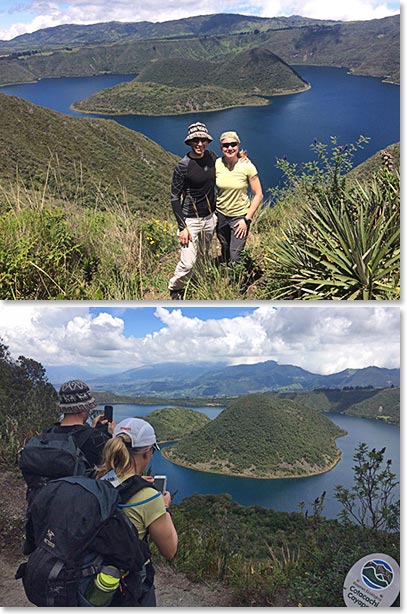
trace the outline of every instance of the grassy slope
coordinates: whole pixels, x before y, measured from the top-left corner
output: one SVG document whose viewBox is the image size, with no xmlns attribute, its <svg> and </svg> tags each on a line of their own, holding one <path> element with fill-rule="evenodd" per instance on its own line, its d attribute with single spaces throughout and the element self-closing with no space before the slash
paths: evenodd
<svg viewBox="0 0 407 614">
<path fill-rule="evenodd" d="M 349 176 L 350 179 L 355 179 L 359 181 L 368 180 L 372 175 L 375 172 L 383 165 L 383 157 L 380 151 L 376 153 L 350 171 Z M 383 150 L 389 153 L 393 161 L 395 169 L 400 167 L 400 142 L 389 145 Z"/>
<path fill-rule="evenodd" d="M 303 406 L 291 400 L 282 401 L 276 395 L 264 394 L 254 394 L 241 397 L 201 430 L 184 438 L 175 446 L 166 451 L 166 455 L 169 459 L 194 468 L 222 473 L 236 474 L 257 477 L 286 477 L 303 476 L 328 470 L 340 458 L 335 443 L 335 438 L 344 433 L 318 411 Z"/>
<path fill-rule="evenodd" d="M 0 126 L 0 177 L 3 182 L 15 182 L 16 176 L 27 186 L 39 187 L 45 182 L 48 164 L 52 166 L 48 184 L 52 193 L 53 185 L 61 196 L 74 199 L 82 204 L 94 204 L 98 192 L 122 198 L 125 189 L 130 207 L 153 214 L 160 213 L 167 206 L 172 171 L 177 158 L 144 136 L 109 120 L 74 118 L 52 111 L 17 98 L 0 94 L 0 104 L 2 119 Z M 58 177 L 59 181 L 54 181 L 54 172 Z"/>
<path fill-rule="evenodd" d="M 267 100 L 254 96 L 248 96 L 243 93 L 230 92 L 212 85 L 182 89 L 154 83 L 142 83 L 134 81 L 130 83 L 125 83 L 96 93 L 87 99 L 74 103 L 73 108 L 81 112 L 103 114 L 164 115 L 173 115 L 222 109 L 248 105 L 255 106 L 267 104 Z"/>
</svg>

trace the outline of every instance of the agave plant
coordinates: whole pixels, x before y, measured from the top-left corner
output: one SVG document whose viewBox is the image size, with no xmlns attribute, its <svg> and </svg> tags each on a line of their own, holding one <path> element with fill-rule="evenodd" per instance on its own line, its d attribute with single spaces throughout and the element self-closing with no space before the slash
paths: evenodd
<svg viewBox="0 0 407 614">
<path fill-rule="evenodd" d="M 398 174 L 385 171 L 379 174 L 367 185 L 356 183 L 351 190 L 336 197 L 327 191 L 323 196 L 317 196 L 306 203 L 299 222 L 289 225 L 281 240 L 277 243 L 268 258 L 273 268 L 274 282 L 268 296 L 273 299 L 305 299 L 394 300 L 400 297 L 400 207 Z"/>
</svg>

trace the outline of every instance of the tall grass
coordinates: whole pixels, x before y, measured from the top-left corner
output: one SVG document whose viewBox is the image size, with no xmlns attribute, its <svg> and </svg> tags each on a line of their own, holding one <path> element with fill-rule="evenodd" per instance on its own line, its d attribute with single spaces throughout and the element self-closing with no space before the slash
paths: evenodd
<svg viewBox="0 0 407 614">
<path fill-rule="evenodd" d="M 150 275 L 154 275 L 159 260 L 165 259 L 166 252 L 174 246 L 167 243 L 162 251 L 156 252 L 148 238 L 151 234 L 151 225 L 145 228 L 145 220 L 132 213 L 125 203 L 98 196 L 98 204 L 93 208 L 84 208 L 71 201 L 52 199 L 45 190 L 40 192 L 16 186 L 14 189 L 1 189 L 0 196 L 0 289 L 2 299 L 142 299 Z M 160 220 L 155 231 L 160 233 L 166 222 Z"/>
<path fill-rule="evenodd" d="M 291 299 L 398 299 L 400 295 L 400 213 L 399 175 L 385 155 L 386 166 L 366 181 L 349 181 L 341 172 L 349 169 L 348 150 L 335 146 L 332 163 L 323 145 L 315 147 L 326 168 L 322 170 L 310 163 L 303 175 L 284 161 L 283 167 L 290 184 L 273 195 L 273 207 L 266 201 L 251 226 L 243 265 L 230 267 L 220 261 L 218 240 L 214 238 L 210 256 L 203 261 L 186 288 L 185 298 L 194 300 Z M 85 207 L 80 175 L 75 197 L 53 197 L 47 182 L 58 180 L 58 173 L 48 174 L 42 190 L 28 189 L 16 181 L 14 185 L 0 187 L 0 299 L 169 300 L 168 283 L 179 257 L 179 245 L 170 204 L 159 220 L 128 209 L 125 191 L 121 198 L 112 199 L 95 186 L 92 208 L 88 194 Z"/>
</svg>

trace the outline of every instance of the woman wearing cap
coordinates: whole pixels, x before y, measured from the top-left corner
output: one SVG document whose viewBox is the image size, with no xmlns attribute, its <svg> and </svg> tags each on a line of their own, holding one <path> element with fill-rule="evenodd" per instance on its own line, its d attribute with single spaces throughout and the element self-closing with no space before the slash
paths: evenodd
<svg viewBox="0 0 407 614">
<path fill-rule="evenodd" d="M 218 217 L 216 230 L 221 246 L 223 261 L 230 263 L 240 263 L 253 217 L 263 198 L 262 189 L 257 169 L 249 159 L 242 160 L 242 155 L 239 150 L 240 140 L 236 132 L 232 131 L 223 132 L 220 138 L 220 144 L 223 156 L 217 159 L 215 166 L 217 194 L 216 209 Z M 251 201 L 248 194 L 249 187 L 252 194 Z"/>
<path fill-rule="evenodd" d="M 216 226 L 216 218 L 214 214 L 216 206 L 215 189 L 215 162 L 217 155 L 212 151 L 206 149 L 208 144 L 213 140 L 205 124 L 197 122 L 188 126 L 188 132 L 184 142 L 192 148 L 177 164 L 173 174 L 171 190 L 171 204 L 178 226 L 178 235 L 181 246 L 181 255 L 173 276 L 170 280 L 168 288 L 172 299 L 180 300 L 184 298 L 185 287 L 192 274 L 193 268 L 197 262 L 208 256 L 210 246 Z"/>
<path fill-rule="evenodd" d="M 118 423 L 114 430 L 112 439 L 106 443 L 104 451 L 103 462 L 97 473 L 97 479 L 113 470 L 121 482 L 120 491 L 125 500 L 123 510 L 138 531 L 140 539 L 151 539 L 155 544 L 162 555 L 170 561 L 175 555 L 177 550 L 178 540 L 177 533 L 172 521 L 170 512 L 171 496 L 167 490 L 162 494 L 148 484 L 126 499 L 125 493 L 130 492 L 133 484 L 140 481 L 140 476 L 144 475 L 154 452 L 158 447 L 153 427 L 147 421 L 137 418 L 127 418 Z M 150 561 L 145 567 L 145 576 L 143 584 L 144 593 L 142 598 L 138 604 L 133 604 L 143 607 L 156 607 L 153 566 Z"/>
</svg>

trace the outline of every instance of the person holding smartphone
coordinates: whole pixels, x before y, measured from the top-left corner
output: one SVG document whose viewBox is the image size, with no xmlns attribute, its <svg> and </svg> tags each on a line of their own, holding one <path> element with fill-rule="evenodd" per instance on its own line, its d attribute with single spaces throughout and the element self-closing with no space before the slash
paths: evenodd
<svg viewBox="0 0 407 614">
<path fill-rule="evenodd" d="M 129 497 L 121 507 L 136 528 L 141 539 L 153 541 L 162 555 L 169 560 L 175 556 L 178 544 L 178 536 L 172 520 L 170 511 L 171 499 L 170 493 L 166 490 L 162 493 L 153 486 L 153 478 L 144 477 L 147 468 L 155 451 L 159 449 L 153 427 L 143 419 L 135 418 L 126 418 L 115 426 L 112 439 L 106 443 L 103 455 L 103 461 L 97 472 L 96 478 L 101 478 L 113 470 L 121 484 L 120 493 L 130 492 L 133 484 L 143 476 L 145 480 L 150 482 L 151 486 L 145 486 Z M 135 605 L 141 607 L 155 607 L 156 603 L 154 583 L 154 570 L 150 561 L 146 566 L 143 583 L 143 595 L 140 601 Z"/>
</svg>

